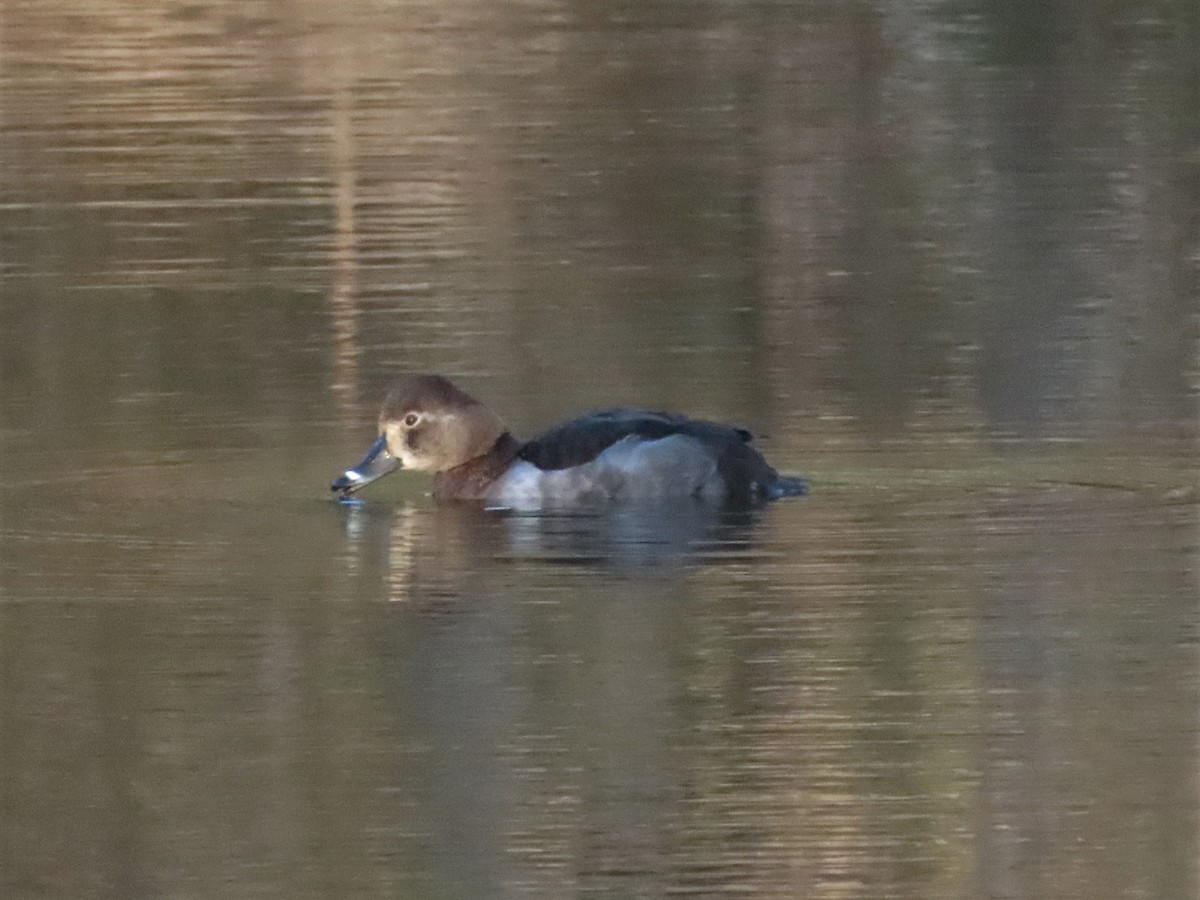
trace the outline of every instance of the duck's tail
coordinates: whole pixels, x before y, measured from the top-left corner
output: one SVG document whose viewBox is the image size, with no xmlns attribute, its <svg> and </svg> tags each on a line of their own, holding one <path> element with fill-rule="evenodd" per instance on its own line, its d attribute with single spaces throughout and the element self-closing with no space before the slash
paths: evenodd
<svg viewBox="0 0 1200 900">
<path fill-rule="evenodd" d="M 779 475 L 768 488 L 767 495 L 769 499 L 774 500 L 786 497 L 802 496 L 807 494 L 809 490 L 808 482 L 798 476 Z"/>
</svg>

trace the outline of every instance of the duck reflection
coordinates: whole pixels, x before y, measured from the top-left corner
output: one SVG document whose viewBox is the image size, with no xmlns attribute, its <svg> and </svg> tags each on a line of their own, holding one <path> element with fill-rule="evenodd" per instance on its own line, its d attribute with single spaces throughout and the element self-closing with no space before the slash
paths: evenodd
<svg viewBox="0 0 1200 900">
<path fill-rule="evenodd" d="M 540 850 L 514 862 L 514 847 L 551 850 L 577 828 L 581 868 L 606 874 L 617 859 L 644 873 L 662 864 L 649 836 L 667 829 L 678 774 L 672 771 L 671 736 L 677 732 L 677 659 L 684 609 L 696 602 L 694 567 L 754 556 L 759 512 L 701 504 L 662 507 L 608 506 L 593 513 L 520 515 L 461 505 L 419 506 L 367 504 L 340 507 L 348 539 L 349 590 L 360 597 L 387 595 L 387 612 L 377 618 L 374 642 L 391 724 L 380 726 L 415 748 L 388 788 L 429 831 L 430 865 L 466 894 L 496 896 L 517 864 L 525 877 L 563 887 L 537 863 Z"/>
<path fill-rule="evenodd" d="M 349 542 L 348 571 L 381 576 L 390 601 L 406 601 L 450 595 L 482 567 L 502 562 L 591 565 L 607 569 L 672 567 L 714 560 L 762 557 L 755 545 L 763 510 L 690 500 L 676 504 L 610 504 L 593 510 L 527 513 L 459 505 L 432 507 L 351 502 L 339 504 Z"/>
</svg>

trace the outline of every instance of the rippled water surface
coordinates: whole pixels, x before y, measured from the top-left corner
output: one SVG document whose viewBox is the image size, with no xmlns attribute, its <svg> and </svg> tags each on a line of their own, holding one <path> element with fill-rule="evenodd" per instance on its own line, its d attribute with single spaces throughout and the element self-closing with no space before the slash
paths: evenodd
<svg viewBox="0 0 1200 900">
<path fill-rule="evenodd" d="M 0 896 L 79 897 L 1193 897 L 1197 891 L 1197 309 L 1200 45 L 1187 4 L 811 3 L 139 2 L 0 2 Z M 422 370 L 450 374 L 527 436 L 573 411 L 618 403 L 677 409 L 748 426 L 777 467 L 811 479 L 811 496 L 745 512 L 684 505 L 536 516 L 433 505 L 424 478 L 403 472 L 365 490 L 360 506 L 331 503 L 326 485 L 368 445 L 378 404 L 394 379 Z"/>
</svg>

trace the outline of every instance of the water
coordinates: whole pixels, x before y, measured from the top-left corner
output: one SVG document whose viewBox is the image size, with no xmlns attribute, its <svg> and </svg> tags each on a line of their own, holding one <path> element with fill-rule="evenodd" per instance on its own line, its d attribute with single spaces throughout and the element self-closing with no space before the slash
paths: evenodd
<svg viewBox="0 0 1200 900">
<path fill-rule="evenodd" d="M 63 2 L 0 6 L 0 894 L 6 897 L 660 897 L 1188 897 L 1197 893 L 1196 312 L 1197 37 L 1188 11 L 1169 4 L 1087 10 L 1066 4 L 618 4 L 596 10 L 565 4 Z M 421 476 L 398 474 L 367 489 L 361 507 L 331 503 L 326 485 L 368 445 L 378 404 L 394 378 L 419 370 L 451 374 L 528 435 L 574 410 L 620 402 L 678 409 L 750 426 L 777 467 L 812 479 L 811 496 L 744 513 L 684 508 L 542 517 L 433 506 Z"/>
</svg>

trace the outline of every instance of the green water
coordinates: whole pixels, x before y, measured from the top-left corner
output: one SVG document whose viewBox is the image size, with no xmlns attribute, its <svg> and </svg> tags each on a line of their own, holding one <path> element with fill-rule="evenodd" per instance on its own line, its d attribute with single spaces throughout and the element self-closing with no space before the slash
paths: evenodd
<svg viewBox="0 0 1200 900">
<path fill-rule="evenodd" d="M 67 1 L 0 4 L 0 893 L 5 897 L 1192 897 L 1196 891 L 1198 721 L 1196 448 L 1196 29 L 1180 5 L 777 3 L 166 3 Z M 812 495 L 747 514 L 682 507 L 581 516 L 512 516 L 431 504 L 426 480 L 403 472 L 367 489 L 362 507 L 331 503 L 327 483 L 366 448 L 379 402 L 395 379 L 420 370 L 451 374 L 526 436 L 577 410 L 620 403 L 674 409 L 749 426 L 776 467 L 811 479 Z"/>
</svg>

